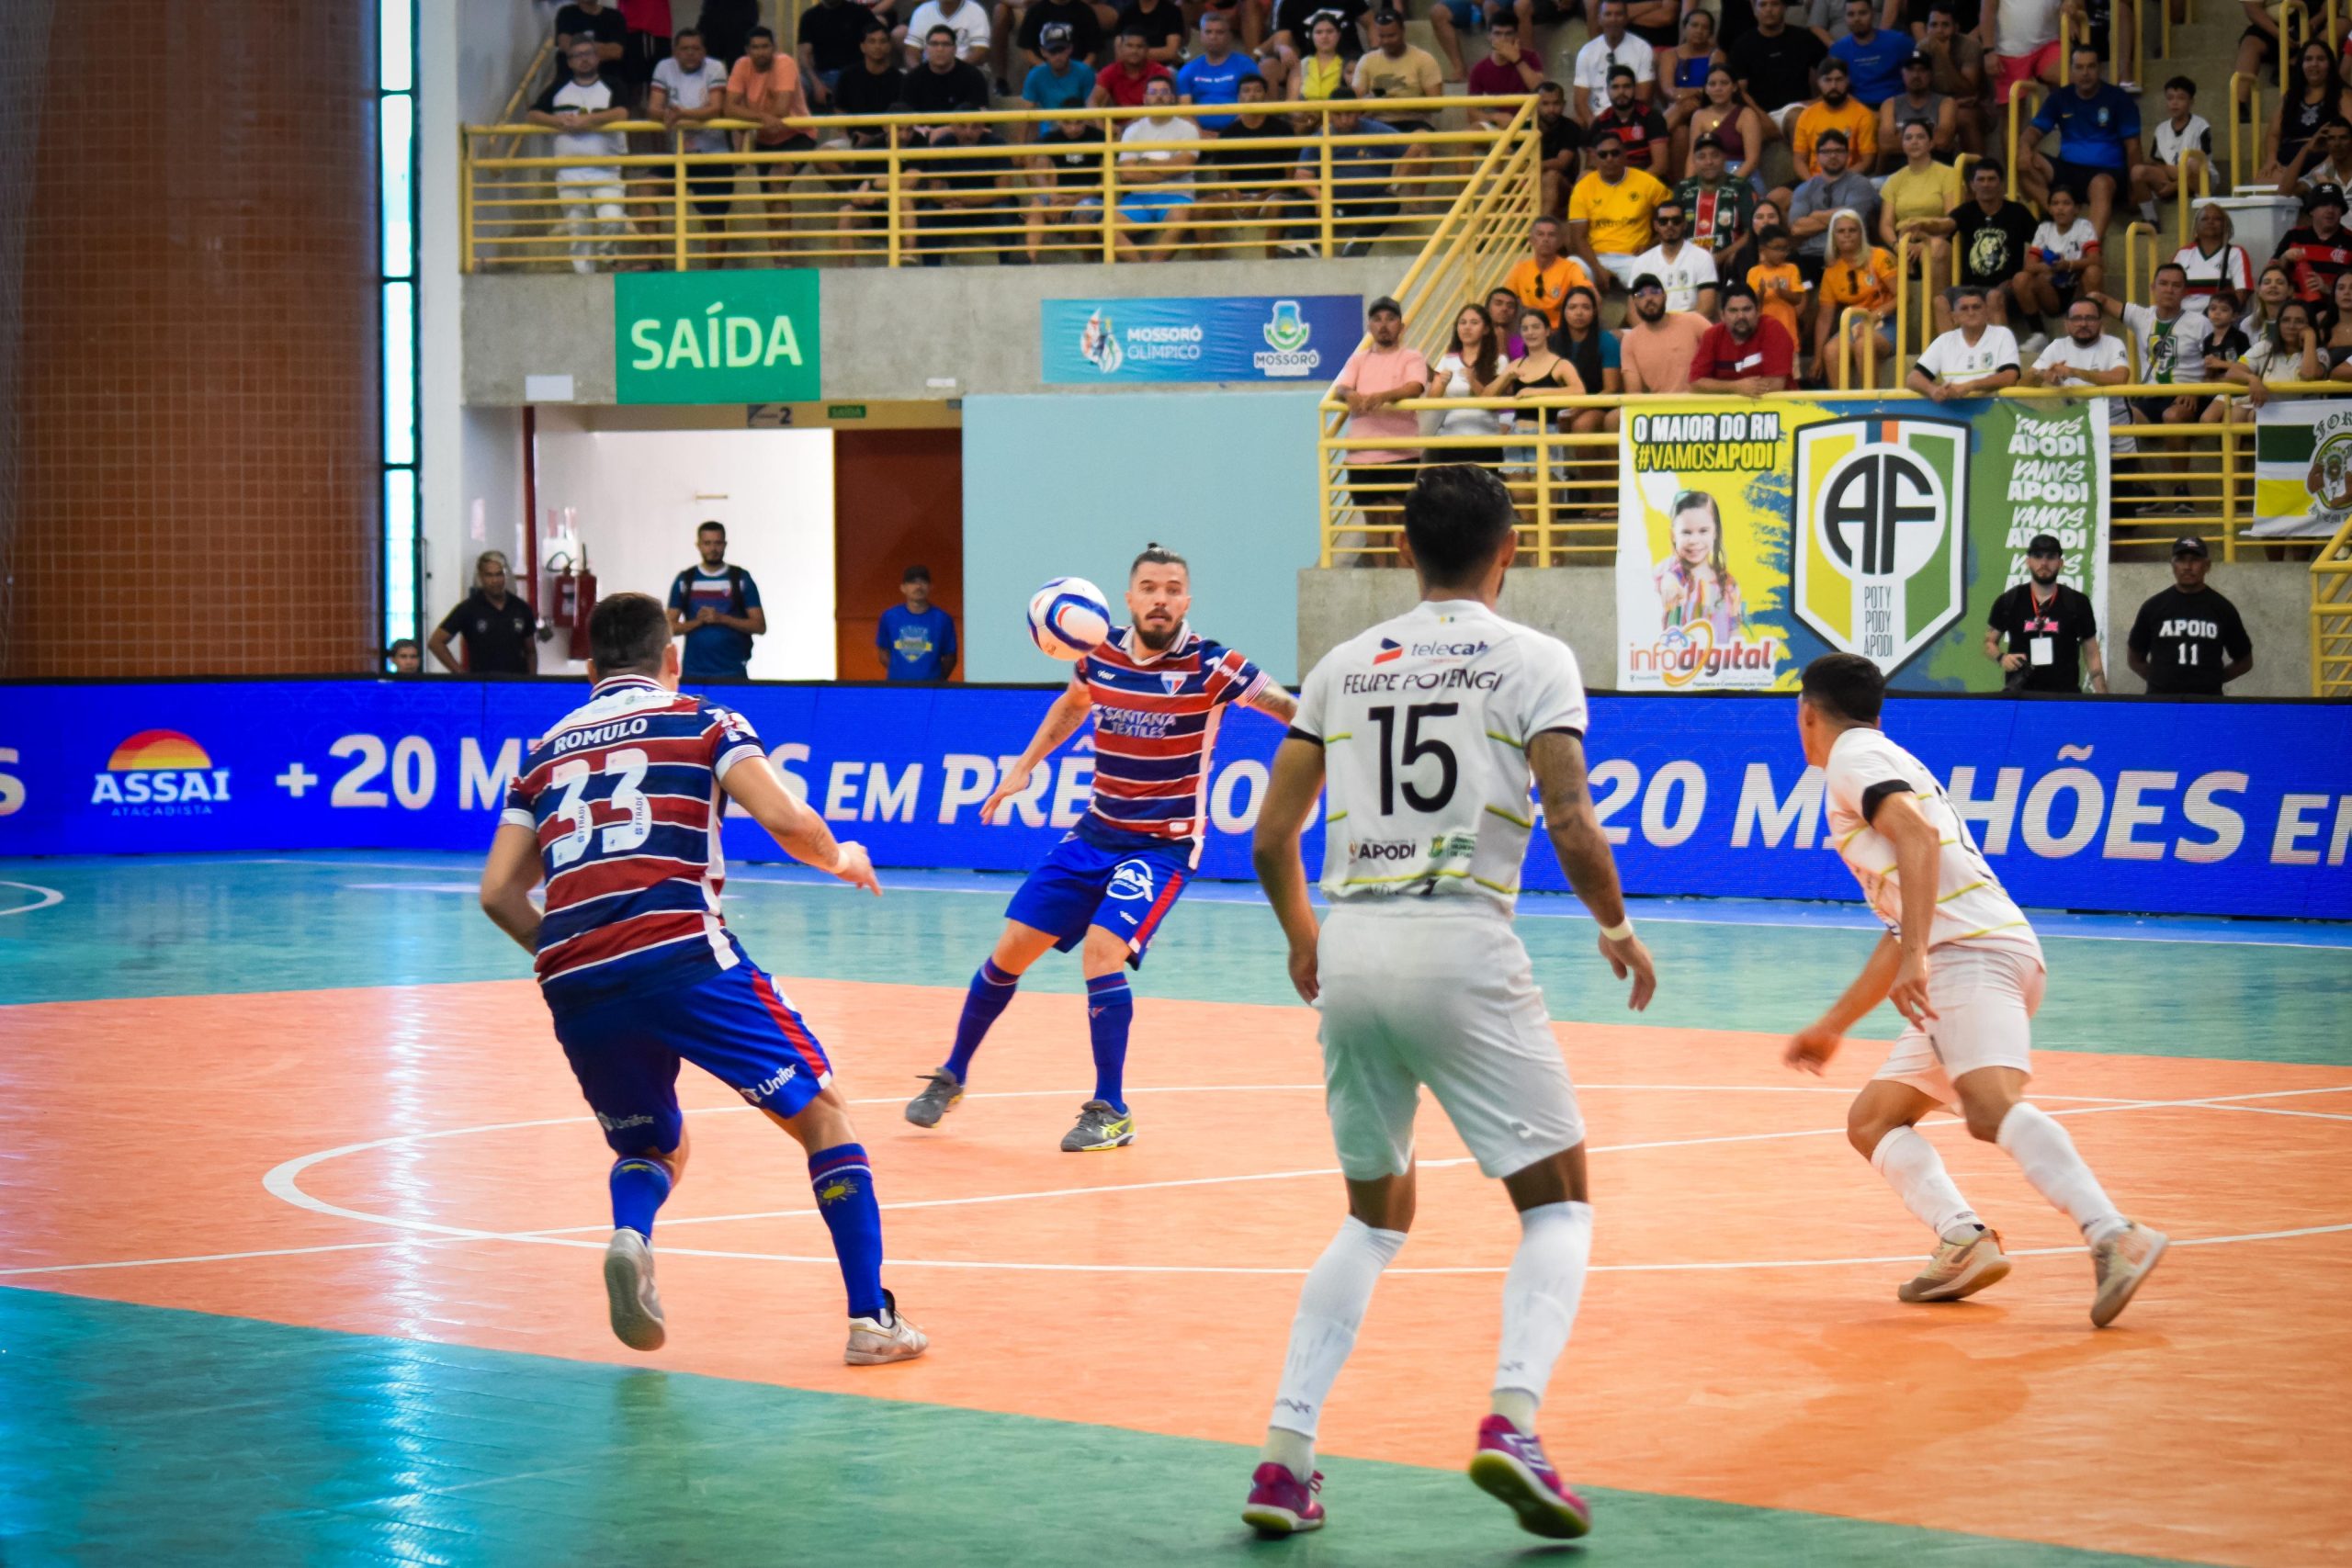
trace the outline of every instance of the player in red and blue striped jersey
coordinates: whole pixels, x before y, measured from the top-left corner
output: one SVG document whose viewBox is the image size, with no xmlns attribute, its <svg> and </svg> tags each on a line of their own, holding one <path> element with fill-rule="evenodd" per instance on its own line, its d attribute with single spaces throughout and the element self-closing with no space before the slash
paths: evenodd
<svg viewBox="0 0 2352 1568">
<path fill-rule="evenodd" d="M 863 848 L 835 841 L 824 821 L 790 795 L 742 716 L 678 690 L 681 660 L 662 604 L 631 592 L 598 603 L 590 619 L 592 696 L 533 745 L 511 789 L 482 877 L 481 906 L 492 921 L 530 953 L 566 1058 L 617 1158 L 609 1178 L 615 1228 L 604 1263 L 613 1330 L 627 1346 L 650 1352 L 667 1339 L 650 1246 L 654 1215 L 684 1172 L 689 1149 L 674 1086 L 681 1058 L 709 1071 L 780 1125 L 806 1148 L 819 1212 L 830 1228 L 849 1298 L 848 1363 L 875 1364 L 921 1356 L 928 1344 L 880 1284 L 881 1229 L 871 1170 L 821 1045 L 774 980 L 749 959 L 720 915 L 724 801 L 733 798 L 794 857 L 878 895 L 881 889 Z M 544 915 L 529 896 L 545 876 Z"/>
<path fill-rule="evenodd" d="M 1244 704 L 1286 725 L 1297 706 L 1291 696 L 1238 652 L 1195 635 L 1185 621 L 1192 599 L 1184 558 L 1154 543 L 1133 562 L 1125 599 L 1132 623 L 1078 662 L 1073 679 L 980 810 L 985 822 L 1026 791 L 1034 768 L 1093 716 L 1096 767 L 1090 810 L 1023 884 L 1008 905 L 1006 931 L 972 980 L 950 1055 L 904 1112 L 916 1126 L 933 1127 L 964 1094 L 973 1056 L 1025 972 L 1048 948 L 1080 948 L 1097 1083 L 1061 1146 L 1066 1153 L 1108 1150 L 1133 1143 L 1136 1126 L 1122 1083 L 1134 1002 L 1123 970 L 1136 965 L 1197 865 L 1204 835 L 1216 736 L 1227 707 Z"/>
</svg>

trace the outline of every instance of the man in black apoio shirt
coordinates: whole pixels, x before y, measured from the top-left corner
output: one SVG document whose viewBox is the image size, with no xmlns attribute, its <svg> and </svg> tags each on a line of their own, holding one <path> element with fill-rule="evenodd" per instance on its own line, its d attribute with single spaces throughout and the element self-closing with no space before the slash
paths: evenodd
<svg viewBox="0 0 2352 1568">
<path fill-rule="evenodd" d="M 2211 558 L 2202 538 L 2184 536 L 2174 543 L 2172 558 L 2175 586 L 2151 597 L 2141 606 L 2129 637 L 2129 664 L 2146 682 L 2150 694 L 2222 694 L 2226 682 L 2248 672 L 2253 665 L 2251 642 L 2236 607 L 2205 583 Z"/>
<path fill-rule="evenodd" d="M 2031 539 L 2027 553 L 2030 580 L 2010 588 L 1994 602 L 1989 614 L 1984 653 L 2005 670 L 2005 690 L 2076 694 L 2081 691 L 2081 655 L 2086 652 L 2092 691 L 2104 695 L 2109 691 L 2094 607 L 2086 594 L 2058 581 L 2063 568 L 2063 547 L 2056 536 L 2044 533 Z"/>
<path fill-rule="evenodd" d="M 450 671 L 470 674 L 527 674 L 536 672 L 537 620 L 531 605 L 518 594 L 510 592 L 507 558 L 498 551 L 486 551 L 478 558 L 474 591 L 445 618 L 428 638 L 428 647 L 435 660 Z M 463 669 L 449 651 L 452 637 L 463 640 Z"/>
</svg>

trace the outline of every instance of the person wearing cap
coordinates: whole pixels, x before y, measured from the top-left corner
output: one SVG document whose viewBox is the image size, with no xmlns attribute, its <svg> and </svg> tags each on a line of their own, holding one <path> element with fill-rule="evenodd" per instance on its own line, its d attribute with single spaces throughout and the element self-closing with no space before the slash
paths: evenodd
<svg viewBox="0 0 2352 1568">
<path fill-rule="evenodd" d="M 2115 204 L 2127 191 L 2130 170 L 2142 162 L 2141 118 L 2135 96 L 2103 81 L 2098 49 L 2078 41 L 2070 54 L 2070 85 L 2050 94 L 2018 141 L 2017 160 L 2019 181 L 2030 201 L 2045 207 L 2052 186 L 2070 187 L 2084 207 L 2095 234 L 2105 235 Z M 2061 139 L 2059 157 L 2050 159 L 2033 151 L 2041 137 L 2054 130 Z"/>
<path fill-rule="evenodd" d="M 1688 210 L 1679 200 L 1671 197 L 1657 205 L 1652 215 L 1657 243 L 1634 260 L 1636 283 L 1644 276 L 1655 276 L 1664 285 L 1668 310 L 1694 313 L 1711 321 L 1717 316 L 1717 273 L 1711 253 L 1687 240 Z"/>
<path fill-rule="evenodd" d="M 2352 237 L 2345 228 L 2346 197 L 2339 186 L 2324 186 L 2312 189 L 2303 199 L 2304 222 L 2281 237 L 2274 257 L 2288 265 L 2299 298 L 2315 305 L 2331 300 L 2335 278 L 2352 265 Z"/>
<path fill-rule="evenodd" d="M 1350 490 L 1366 525 L 1396 522 L 1419 452 L 1418 414 L 1395 409 L 1394 404 L 1424 395 L 1431 375 L 1423 353 L 1402 343 L 1404 321 L 1400 304 L 1386 295 L 1372 301 L 1367 310 L 1367 331 L 1372 344 L 1355 349 L 1333 384 L 1350 416 L 1344 434 L 1355 438 L 1383 438 L 1388 446 L 1344 451 Z"/>
<path fill-rule="evenodd" d="M 1932 62 L 1927 54 L 1915 51 L 1906 56 L 1899 68 L 1903 90 L 1880 105 L 1878 135 L 1880 173 L 1901 168 L 1907 158 L 1902 141 L 1902 128 L 1912 123 L 1924 124 L 1929 131 L 1931 156 L 1949 165 L 1957 143 L 1957 106 L 1950 96 L 1933 89 Z M 1960 203 L 1957 196 L 1943 208 L 1946 212 Z"/>
<path fill-rule="evenodd" d="M 1038 39 L 1044 60 L 1029 71 L 1023 81 L 1020 96 L 1024 107 L 1039 110 L 1057 110 L 1084 107 L 1095 86 L 1096 74 L 1089 63 L 1076 58 L 1073 30 L 1069 24 L 1055 21 L 1039 29 Z M 1035 128 L 1040 135 L 1051 137 L 1059 122 L 1046 122 Z M 1028 126 L 1016 128 L 1025 133 Z"/>
<path fill-rule="evenodd" d="M 1707 250 L 1719 262 L 1736 247 L 1752 224 L 1756 199 L 1753 186 L 1728 174 L 1725 149 L 1719 137 L 1711 132 L 1699 135 L 1691 143 L 1690 157 L 1692 173 L 1675 186 L 1673 194 L 1690 218 L 1690 242 Z"/>
<path fill-rule="evenodd" d="M 2150 597 L 2139 609 L 2127 640 L 2128 666 L 2144 680 L 2149 694 L 2222 694 L 2227 682 L 2247 674 L 2253 667 L 2252 643 L 2236 607 L 2206 581 L 2211 558 L 2205 542 L 2196 535 L 2178 537 L 2172 547 L 2173 586 Z"/>
<path fill-rule="evenodd" d="M 1574 186 L 1568 204 L 1567 245 L 1591 277 L 1599 277 L 1604 270 L 1623 287 L 1634 276 L 1634 259 L 1653 243 L 1652 212 L 1670 195 L 1666 186 L 1645 170 L 1628 167 L 1623 141 L 1615 133 L 1602 133 L 1593 141 L 1594 169 Z"/>
<path fill-rule="evenodd" d="M 1795 342 L 1779 322 L 1764 318 L 1753 288 L 1737 281 L 1722 289 L 1722 320 L 1706 330 L 1692 355 L 1690 389 L 1695 392 L 1755 397 L 1785 390 L 1795 381 Z"/>
<path fill-rule="evenodd" d="M 1517 295 L 1526 313 L 1541 316 L 1552 331 L 1560 325 L 1562 305 L 1570 288 L 1593 285 L 1592 276 L 1578 260 L 1563 253 L 1563 225 L 1555 217 L 1541 216 L 1533 220 L 1530 232 L 1531 255 L 1521 258 L 1506 276 L 1503 286 Z"/>
<path fill-rule="evenodd" d="M 1710 322 L 1696 315 L 1668 310 L 1665 286 L 1657 276 L 1645 274 L 1635 276 L 1620 350 L 1621 368 L 1626 394 L 1678 394 L 1690 392 L 1693 363 L 1699 345 L 1710 331 Z"/>
<path fill-rule="evenodd" d="M 2027 547 L 2028 580 L 2011 586 L 1991 605 L 1984 647 L 1985 655 L 2003 670 L 2005 691 L 2078 694 L 2082 687 L 2082 665 L 2087 664 L 2091 691 L 2103 695 L 2109 691 L 2095 609 L 2087 596 L 2060 580 L 2064 566 L 2063 544 L 2055 536 L 2041 532 Z M 2086 318 L 2096 334 L 2098 318 L 2094 312 Z"/>
<path fill-rule="evenodd" d="M 1021 9 L 1015 41 L 1031 69 L 1045 62 L 1044 30 L 1057 24 L 1064 28 L 1073 60 L 1091 65 L 1104 40 L 1104 25 L 1090 0 L 1030 0 Z"/>
<path fill-rule="evenodd" d="M 1909 32 L 1878 28 L 1875 0 L 1845 0 L 1842 10 L 1849 30 L 1830 45 L 1830 55 L 1848 68 L 1854 97 L 1873 111 L 1904 90 L 1903 63 L 1915 51 Z"/>
</svg>

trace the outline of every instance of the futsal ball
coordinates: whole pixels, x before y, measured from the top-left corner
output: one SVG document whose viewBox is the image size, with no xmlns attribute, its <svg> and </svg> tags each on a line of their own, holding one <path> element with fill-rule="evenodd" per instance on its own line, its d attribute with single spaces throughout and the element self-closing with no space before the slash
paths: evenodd
<svg viewBox="0 0 2352 1568">
<path fill-rule="evenodd" d="M 1111 614 L 1102 591 L 1088 581 L 1069 576 L 1048 581 L 1035 592 L 1028 604 L 1029 631 L 1034 642 L 1044 652 L 1057 660 L 1074 661 L 1095 650 L 1109 637 Z"/>
</svg>

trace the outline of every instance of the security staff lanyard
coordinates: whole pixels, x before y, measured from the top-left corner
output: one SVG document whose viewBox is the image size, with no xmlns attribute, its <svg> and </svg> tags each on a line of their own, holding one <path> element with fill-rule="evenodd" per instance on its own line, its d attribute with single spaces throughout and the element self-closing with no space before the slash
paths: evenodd
<svg viewBox="0 0 2352 1568">
<path fill-rule="evenodd" d="M 2053 591 L 2046 604 L 2032 583 L 2028 582 L 2031 610 L 2024 627 L 2029 635 L 2029 660 L 2030 664 L 2039 668 L 2054 664 L 2054 633 L 2059 629 L 2053 612 L 2059 597 L 2059 587 L 2053 584 Z"/>
</svg>

